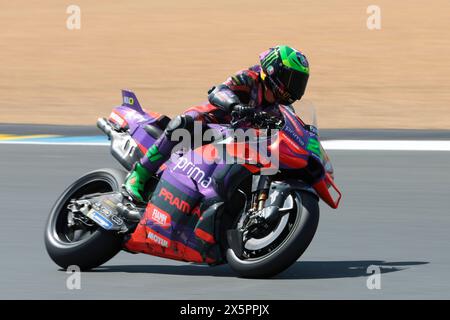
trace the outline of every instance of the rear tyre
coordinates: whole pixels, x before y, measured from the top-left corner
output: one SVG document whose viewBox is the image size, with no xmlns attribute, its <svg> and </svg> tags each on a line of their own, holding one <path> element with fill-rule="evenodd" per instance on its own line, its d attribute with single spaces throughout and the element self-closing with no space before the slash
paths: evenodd
<svg viewBox="0 0 450 320">
<path fill-rule="evenodd" d="M 295 191 L 292 195 L 295 204 L 291 214 L 289 212 L 289 220 L 277 237 L 267 248 L 263 248 L 252 257 L 244 258 L 238 258 L 232 249 L 228 248 L 226 253 L 227 261 L 231 268 L 242 277 L 251 278 L 267 278 L 272 277 L 288 268 L 302 255 L 309 245 L 313 238 L 319 222 L 319 209 L 317 197 L 310 193 L 299 191 Z"/>
<path fill-rule="evenodd" d="M 97 267 L 108 261 L 118 253 L 122 247 L 123 237 L 116 233 L 105 230 L 94 223 L 89 223 L 72 226 L 68 226 L 68 219 L 69 211 L 67 207 L 71 199 L 77 199 L 84 195 L 95 193 L 101 193 L 115 191 L 119 191 L 125 179 L 127 173 L 123 171 L 114 169 L 100 169 L 86 174 L 71 184 L 62 194 L 56 202 L 51 211 L 46 225 L 45 236 L 45 243 L 46 249 L 51 259 L 58 265 L 66 270 L 69 266 L 77 266 L 82 270 L 86 270 Z"/>
</svg>

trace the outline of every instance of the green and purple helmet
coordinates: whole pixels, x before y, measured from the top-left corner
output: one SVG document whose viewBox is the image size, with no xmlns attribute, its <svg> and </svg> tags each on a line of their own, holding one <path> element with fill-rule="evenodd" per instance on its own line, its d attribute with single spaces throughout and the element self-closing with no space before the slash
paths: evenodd
<svg viewBox="0 0 450 320">
<path fill-rule="evenodd" d="M 306 88 L 309 76 L 309 65 L 307 59 L 303 53 L 288 46 L 280 45 L 263 52 L 260 56 L 260 62 L 263 72 L 261 73 L 262 79 L 268 83 L 269 87 L 273 92 L 277 100 L 283 104 L 291 104 L 297 100 L 300 100 L 304 93 Z"/>
</svg>

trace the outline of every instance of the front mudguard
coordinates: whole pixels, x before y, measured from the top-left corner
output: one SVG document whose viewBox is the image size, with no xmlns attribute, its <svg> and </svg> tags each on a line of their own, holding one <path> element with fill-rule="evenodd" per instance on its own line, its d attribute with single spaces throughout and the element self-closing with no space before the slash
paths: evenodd
<svg viewBox="0 0 450 320">
<path fill-rule="evenodd" d="M 300 180 L 296 179 L 288 179 L 281 181 L 273 181 L 270 185 L 269 194 L 268 196 L 269 202 L 266 201 L 266 207 L 269 205 L 276 205 L 280 207 L 283 203 L 286 198 L 292 190 L 304 191 L 312 194 L 316 197 L 319 198 L 318 194 L 312 186 Z M 260 184 L 259 180 L 265 176 L 253 176 L 252 188 L 252 192 L 255 192 Z"/>
<path fill-rule="evenodd" d="M 276 181 L 272 182 L 269 193 L 269 198 L 273 197 L 274 192 L 279 192 L 283 195 L 287 195 L 293 190 L 304 191 L 312 194 L 319 199 L 319 196 L 312 186 L 300 180 L 292 179 L 281 181 Z M 284 202 L 285 198 L 279 198 L 276 202 L 277 204 L 281 204 Z"/>
<path fill-rule="evenodd" d="M 309 185 L 303 182 L 298 180 L 290 179 L 291 180 L 279 181 L 273 181 L 270 186 L 267 200 L 265 202 L 263 210 L 262 215 L 269 223 L 273 223 L 277 221 L 283 215 L 283 211 L 289 210 L 291 208 L 285 207 L 287 197 L 294 191 L 298 191 L 311 193 L 313 195 L 319 200 L 319 197 L 315 190 Z"/>
</svg>

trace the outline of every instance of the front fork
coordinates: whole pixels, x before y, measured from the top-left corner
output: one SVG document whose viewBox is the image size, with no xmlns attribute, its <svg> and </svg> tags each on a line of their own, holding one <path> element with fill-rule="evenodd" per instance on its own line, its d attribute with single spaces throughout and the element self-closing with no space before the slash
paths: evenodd
<svg viewBox="0 0 450 320">
<path fill-rule="evenodd" d="M 285 211 L 286 212 L 290 210 L 290 208 L 282 208 L 286 199 L 290 195 L 291 188 L 289 184 L 273 181 L 272 176 L 264 175 L 260 176 L 253 176 L 252 185 L 252 195 L 251 204 L 248 211 L 249 216 L 254 218 L 252 222 L 263 222 L 264 225 L 269 226 L 273 223 L 278 221 Z"/>
<path fill-rule="evenodd" d="M 251 201 L 250 212 L 253 212 L 262 210 L 268 197 L 271 180 L 271 176 L 265 175 L 261 175 L 257 176 L 253 176 L 252 183 L 252 197 Z"/>
<path fill-rule="evenodd" d="M 252 177 L 252 190 L 251 188 L 252 196 L 250 206 L 246 206 L 246 216 L 242 222 L 242 225 L 236 229 L 231 229 L 227 231 L 227 240 L 230 247 L 238 257 L 243 258 L 245 253 L 244 252 L 245 243 L 253 233 L 257 231 L 262 219 L 258 216 L 258 212 L 262 212 L 268 197 L 271 181 L 270 177 L 265 175 Z"/>
</svg>

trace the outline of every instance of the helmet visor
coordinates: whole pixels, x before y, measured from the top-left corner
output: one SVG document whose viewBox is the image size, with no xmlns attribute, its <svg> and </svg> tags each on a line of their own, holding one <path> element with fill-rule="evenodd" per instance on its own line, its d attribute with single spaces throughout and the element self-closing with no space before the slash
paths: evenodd
<svg viewBox="0 0 450 320">
<path fill-rule="evenodd" d="M 286 68 L 282 68 L 277 76 L 279 80 L 284 86 L 285 90 L 289 93 L 294 100 L 299 100 L 303 95 L 305 91 L 309 76 L 308 74 L 298 71 L 291 69 Z"/>
</svg>

